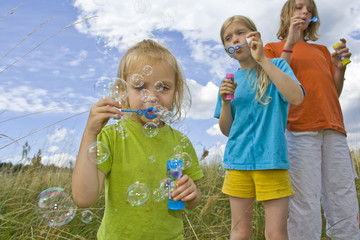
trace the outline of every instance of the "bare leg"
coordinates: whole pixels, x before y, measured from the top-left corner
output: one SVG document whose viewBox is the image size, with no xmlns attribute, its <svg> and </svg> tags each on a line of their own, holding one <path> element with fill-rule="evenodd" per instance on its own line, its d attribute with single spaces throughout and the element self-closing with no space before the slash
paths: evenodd
<svg viewBox="0 0 360 240">
<path fill-rule="evenodd" d="M 252 226 L 252 219 L 253 207 L 254 199 L 252 198 L 241 198 L 230 196 L 229 197 L 231 210 L 232 222 L 231 233 L 230 240 L 247 240 L 250 238 Z"/>
<path fill-rule="evenodd" d="M 289 201 L 289 197 L 277 199 L 265 201 L 264 200 L 265 218 L 266 222 L 265 227 L 265 235 L 267 240 L 288 240 L 287 227 L 288 207 Z"/>
</svg>

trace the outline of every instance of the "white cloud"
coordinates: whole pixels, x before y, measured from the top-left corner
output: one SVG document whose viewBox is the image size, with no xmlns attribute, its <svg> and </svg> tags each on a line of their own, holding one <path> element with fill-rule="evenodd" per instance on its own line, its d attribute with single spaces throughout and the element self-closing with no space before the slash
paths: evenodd
<svg viewBox="0 0 360 240">
<path fill-rule="evenodd" d="M 88 57 L 88 52 L 84 50 L 81 50 L 79 54 L 77 55 L 75 59 L 69 62 L 68 65 L 72 66 L 73 67 L 77 66 Z"/>
<path fill-rule="evenodd" d="M 56 131 L 51 132 L 53 133 L 47 135 L 48 142 L 51 144 L 56 143 L 58 143 L 64 141 L 65 138 L 74 133 L 74 130 L 69 130 L 65 128 L 59 128 L 54 130 Z"/>
<path fill-rule="evenodd" d="M 188 113 L 187 117 L 195 119 L 208 119 L 213 117 L 213 115 L 217 99 L 218 93 L 218 88 L 213 82 L 209 82 L 204 86 L 198 83 L 194 80 L 188 80 L 187 82 L 189 86 L 192 98 L 193 105 Z"/>
<path fill-rule="evenodd" d="M 55 145 L 48 147 L 48 150 L 46 150 L 50 153 L 53 153 L 59 150 L 60 148 L 57 146 L 53 146 Z"/>
<path fill-rule="evenodd" d="M 46 156 L 42 156 L 41 163 L 44 165 L 48 165 L 53 164 L 58 167 L 67 167 L 74 166 L 75 160 L 76 162 L 76 157 L 67 153 L 58 153 L 60 154 L 55 154 Z"/>
<path fill-rule="evenodd" d="M 207 133 L 211 136 L 221 135 L 222 137 L 223 133 L 222 135 L 221 131 L 219 127 L 219 124 L 214 124 L 211 128 L 207 129 L 206 132 Z"/>
</svg>

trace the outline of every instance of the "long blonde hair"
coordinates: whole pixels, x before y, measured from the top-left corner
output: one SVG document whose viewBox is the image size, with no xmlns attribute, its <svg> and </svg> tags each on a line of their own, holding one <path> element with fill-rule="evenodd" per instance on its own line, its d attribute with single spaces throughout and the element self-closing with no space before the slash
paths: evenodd
<svg viewBox="0 0 360 240">
<path fill-rule="evenodd" d="M 175 96 L 173 104 L 171 109 L 174 113 L 174 120 L 180 119 L 182 114 L 181 109 L 182 104 L 185 98 L 191 105 L 191 95 L 184 76 L 181 67 L 178 62 L 174 56 L 167 48 L 160 44 L 152 40 L 143 40 L 132 47 L 128 50 L 122 58 L 119 65 L 118 72 L 118 77 L 124 79 L 126 82 L 129 77 L 129 69 L 132 64 L 139 64 L 141 63 L 163 61 L 169 64 L 169 65 L 173 70 L 175 74 Z M 124 104 L 128 106 L 127 99 Z"/>
<path fill-rule="evenodd" d="M 267 96 L 266 93 L 269 83 L 270 85 L 270 80 L 268 76 L 262 67 L 254 60 L 255 64 L 256 62 L 255 68 L 251 69 L 248 72 L 248 76 L 250 76 L 255 73 L 254 69 L 256 70 L 256 76 L 254 82 L 254 88 L 256 92 L 255 100 L 256 99 L 260 103 L 264 105 L 268 104 L 271 100 L 271 97 Z M 252 20 L 247 17 L 240 15 L 236 15 L 227 19 L 223 24 L 220 31 L 220 35 L 223 45 L 225 45 L 224 39 L 224 35 L 225 31 L 229 26 L 231 24 L 235 22 L 239 23 L 243 25 L 251 31 L 257 31 L 257 30 L 256 26 Z"/>
<path fill-rule="evenodd" d="M 283 6 L 281 12 L 280 25 L 277 34 L 278 40 L 282 40 L 287 38 L 288 32 L 290 25 L 291 18 L 296 8 L 296 0 L 287 0 L 285 4 Z M 320 25 L 320 19 L 316 22 L 310 22 L 309 26 L 304 31 L 304 40 L 307 41 L 309 40 L 314 41 L 318 40 L 320 36 L 318 32 Z M 308 0 L 310 4 L 312 15 L 312 16 L 316 16 L 319 17 L 316 5 L 314 1 L 315 0 Z"/>
</svg>

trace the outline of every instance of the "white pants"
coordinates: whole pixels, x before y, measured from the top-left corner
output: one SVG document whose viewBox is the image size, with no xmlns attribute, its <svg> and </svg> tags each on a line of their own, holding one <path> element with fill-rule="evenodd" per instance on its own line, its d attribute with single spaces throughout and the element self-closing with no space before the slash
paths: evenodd
<svg viewBox="0 0 360 240">
<path fill-rule="evenodd" d="M 352 160 L 345 135 L 333 130 L 323 130 L 312 132 L 294 132 L 286 131 L 286 135 L 290 167 L 289 171 L 292 184 L 295 194 L 290 197 L 288 225 L 289 240 L 320 240 L 322 223 L 321 210 L 321 204 L 327 221 L 327 234 L 331 239 L 340 240 L 360 240 L 360 234 L 359 225 L 357 221 L 357 215 L 359 208 L 354 179 L 357 177 Z"/>
</svg>

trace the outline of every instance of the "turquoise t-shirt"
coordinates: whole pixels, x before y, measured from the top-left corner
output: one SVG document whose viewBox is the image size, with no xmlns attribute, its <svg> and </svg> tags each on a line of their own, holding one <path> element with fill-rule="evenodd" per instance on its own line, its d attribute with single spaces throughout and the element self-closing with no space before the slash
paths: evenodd
<svg viewBox="0 0 360 240">
<path fill-rule="evenodd" d="M 105 212 L 97 235 L 98 239 L 109 239 L 113 240 L 120 239 L 138 240 L 151 239 L 183 239 L 183 233 L 182 210 L 168 210 L 167 197 L 162 201 L 158 201 L 158 195 L 152 195 L 160 186 L 160 182 L 167 177 L 167 160 L 179 150 L 179 146 L 192 157 L 192 163 L 189 168 L 185 169 L 183 173 L 191 177 L 194 181 L 200 179 L 203 175 L 194 149 L 188 138 L 179 132 L 166 125 L 153 137 L 147 137 L 143 132 L 143 126 L 128 118 L 122 120 L 126 137 L 124 138 L 124 133 L 119 135 L 112 125 L 104 127 L 97 140 L 104 143 L 110 148 L 110 157 L 103 163 L 98 165 L 98 168 L 105 173 Z M 146 185 L 149 189 L 149 198 L 145 203 L 139 206 L 131 206 L 127 201 L 127 191 L 129 187 L 137 181 Z"/>
<path fill-rule="evenodd" d="M 289 167 L 286 142 L 284 134 L 287 120 L 288 108 L 288 103 L 270 80 L 266 95 L 271 97 L 271 101 L 266 105 L 262 105 L 255 99 L 256 93 L 254 87 L 254 80 L 256 73 L 251 74 L 252 78 L 248 79 L 248 69 L 240 70 L 235 71 L 235 77 L 234 81 L 238 83 L 234 94 L 235 99 L 231 101 L 231 111 L 234 120 L 232 124 L 224 154 L 224 168 L 239 170 L 254 170 L 277 169 L 288 169 Z M 273 64 L 294 79 L 297 80 L 292 70 L 288 64 L 284 59 L 276 58 L 278 59 L 269 59 Z M 214 116 L 219 119 L 221 110 L 221 99 L 219 94 Z"/>
</svg>

